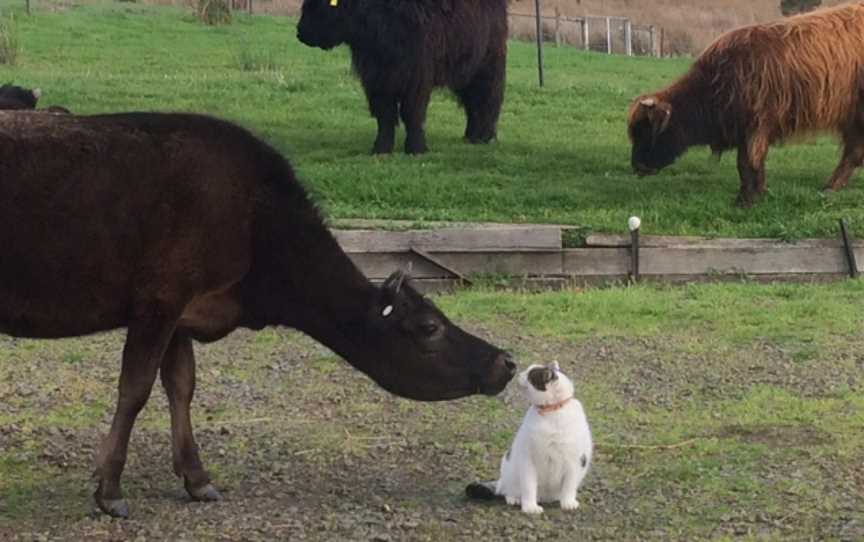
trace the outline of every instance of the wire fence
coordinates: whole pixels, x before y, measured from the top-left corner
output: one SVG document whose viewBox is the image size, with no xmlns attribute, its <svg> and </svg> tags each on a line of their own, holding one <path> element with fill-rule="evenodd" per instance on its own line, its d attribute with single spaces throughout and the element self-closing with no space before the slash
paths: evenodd
<svg viewBox="0 0 864 542">
<path fill-rule="evenodd" d="M 543 42 L 554 42 L 556 46 L 570 46 L 592 51 L 610 54 L 662 56 L 662 29 L 652 25 L 634 25 L 629 18 L 592 16 L 580 17 L 570 17 L 557 14 L 553 16 L 540 16 Z M 535 14 L 508 13 L 508 20 L 511 38 L 532 41 L 536 39 L 536 18 Z"/>
</svg>

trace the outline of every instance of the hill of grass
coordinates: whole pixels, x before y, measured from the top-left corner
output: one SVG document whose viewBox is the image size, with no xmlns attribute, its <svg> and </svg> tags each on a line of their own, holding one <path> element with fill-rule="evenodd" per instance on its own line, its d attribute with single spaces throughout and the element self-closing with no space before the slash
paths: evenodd
<svg viewBox="0 0 864 542">
<path fill-rule="evenodd" d="M 511 42 L 506 99 L 497 144 L 475 147 L 461 142 L 465 118 L 449 93 L 436 93 L 428 115 L 429 154 L 416 158 L 399 153 L 386 157 L 368 156 L 375 130 L 360 86 L 351 73 L 346 47 L 327 52 L 302 46 L 295 38 L 296 21 L 290 18 L 236 15 L 234 24 L 221 27 L 202 26 L 186 11 L 124 3 L 72 8 L 57 12 L 40 11 L 16 18 L 22 49 L 17 66 L 0 66 L 0 80 L 44 89 L 42 105 L 62 104 L 79 113 L 131 110 L 198 111 L 226 117 L 249 127 L 285 152 L 331 217 L 564 223 L 582 226 L 591 231 L 622 231 L 629 214 L 641 214 L 646 233 L 776 237 L 835 236 L 837 218 L 849 217 L 853 228 L 864 223 L 861 182 L 838 194 L 823 195 L 819 190 L 838 159 L 837 145 L 826 137 L 771 151 L 768 166 L 769 196 L 753 210 L 739 210 L 732 205 L 738 184 L 733 155 L 714 161 L 706 150 L 696 149 L 658 176 L 639 180 L 630 171 L 625 122 L 626 107 L 634 95 L 661 87 L 686 70 L 689 60 L 612 57 L 563 48 L 546 48 L 546 87 L 537 88 L 534 49 L 528 44 Z"/>
</svg>

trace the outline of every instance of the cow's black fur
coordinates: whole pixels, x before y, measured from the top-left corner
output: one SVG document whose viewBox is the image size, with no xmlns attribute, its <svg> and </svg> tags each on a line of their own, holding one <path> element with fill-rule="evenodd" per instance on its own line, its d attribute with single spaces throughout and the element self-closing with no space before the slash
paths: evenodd
<svg viewBox="0 0 864 542">
<path fill-rule="evenodd" d="M 446 400 L 477 393 L 498 394 L 514 374 L 515 366 L 504 352 L 454 325 L 432 304 L 396 274 L 380 288 L 370 283 L 340 248 L 285 159 L 271 147 L 234 124 L 198 115 L 144 113 L 86 116 L 0 111 L 0 333 L 23 337 L 50 338 L 77 336 L 115 328 L 127 328 L 116 414 L 98 455 L 96 501 L 102 510 L 117 517 L 129 514 L 119 486 L 132 426 L 159 373 L 170 401 L 174 467 L 193 499 L 213 500 L 219 497 L 201 463 L 193 437 L 189 407 L 196 383 L 192 340 L 216 341 L 239 327 L 289 326 L 300 330 L 323 343 L 390 392 L 418 400 Z"/>
<path fill-rule="evenodd" d="M 365 90 L 370 111 L 378 122 L 378 132 L 373 148 L 373 153 L 389 153 L 393 150 L 396 125 L 400 116 L 406 127 L 405 153 L 421 153 L 427 150 L 423 127 L 431 92 L 434 87 L 450 87 L 466 111 L 467 123 L 464 135 L 468 142 L 485 143 L 496 137 L 497 122 L 504 94 L 507 28 L 506 0 L 304 0 L 297 38 L 307 45 L 328 49 L 346 42 L 351 50 L 353 67 Z"/>
</svg>

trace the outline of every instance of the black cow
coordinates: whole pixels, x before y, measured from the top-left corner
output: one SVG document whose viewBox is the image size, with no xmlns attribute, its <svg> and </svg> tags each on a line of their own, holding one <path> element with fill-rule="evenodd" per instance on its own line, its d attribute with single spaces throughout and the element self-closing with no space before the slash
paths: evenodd
<svg viewBox="0 0 864 542">
<path fill-rule="evenodd" d="M 193 436 L 189 409 L 196 384 L 192 341 L 216 341 L 239 327 L 258 329 L 271 325 L 293 326 L 320 341 L 391 393 L 427 402 L 501 392 L 516 370 L 508 354 L 455 326 L 397 272 L 380 288 L 370 283 L 339 247 L 287 162 L 274 149 L 233 124 L 203 116 L 147 113 L 94 116 L 40 115 L 29 112 L 0 112 L 0 332 L 19 337 L 50 338 L 77 336 L 115 328 L 127 328 L 116 413 L 97 457 L 97 505 L 110 516 L 128 516 L 120 485 L 130 435 L 136 416 L 147 401 L 158 372 L 169 399 L 173 442 L 173 467 L 193 499 L 212 500 L 220 498 L 201 462 Z"/>
<path fill-rule="evenodd" d="M 487 143 L 496 137 L 496 126 L 504 94 L 507 28 L 506 0 L 304 0 L 298 31 L 299 41 L 326 50 L 346 42 L 351 50 L 353 67 L 365 90 L 371 114 L 377 119 L 378 131 L 372 153 L 389 153 L 393 150 L 395 128 L 400 115 L 406 127 L 405 153 L 421 153 L 427 150 L 423 127 L 431 92 L 434 87 L 450 87 L 465 109 L 467 118 L 465 137 L 470 143 Z"/>
<path fill-rule="evenodd" d="M 35 109 L 38 100 L 41 95 L 41 91 L 38 87 L 32 90 L 13 85 L 8 83 L 0 86 L 0 110 L 14 110 Z"/>
</svg>

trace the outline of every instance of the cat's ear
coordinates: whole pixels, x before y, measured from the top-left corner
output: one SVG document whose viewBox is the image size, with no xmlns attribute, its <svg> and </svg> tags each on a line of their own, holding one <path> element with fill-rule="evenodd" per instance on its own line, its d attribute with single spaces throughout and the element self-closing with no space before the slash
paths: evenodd
<svg viewBox="0 0 864 542">
<path fill-rule="evenodd" d="M 559 364 L 557 361 L 554 361 L 547 365 L 547 367 L 556 373 L 560 371 Z"/>
</svg>

